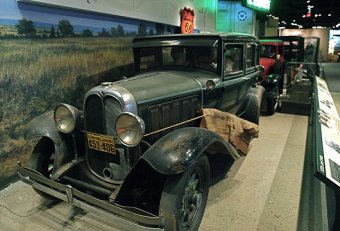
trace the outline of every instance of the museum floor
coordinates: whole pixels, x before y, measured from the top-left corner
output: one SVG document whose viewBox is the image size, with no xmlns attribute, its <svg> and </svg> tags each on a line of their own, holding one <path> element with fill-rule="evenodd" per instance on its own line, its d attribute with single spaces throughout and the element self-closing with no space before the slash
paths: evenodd
<svg viewBox="0 0 340 231">
<path fill-rule="evenodd" d="M 240 159 L 231 169 L 226 178 L 211 186 L 207 207 L 200 227 L 200 231 L 211 230 L 226 230 L 249 231 L 253 230 L 264 231 L 280 230 L 285 231 L 298 230 L 299 216 L 304 164 L 308 121 L 308 116 L 276 113 L 272 116 L 262 116 L 260 122 L 260 137 L 252 141 L 250 151 L 247 157 Z M 80 209 L 72 208 L 66 203 L 52 204 L 46 202 L 32 190 L 32 188 L 20 182 L 16 182 L 0 192 L 0 230 L 88 230 L 121 230 L 116 226 L 92 213 L 88 213 Z M 340 69 L 340 63 L 323 63 L 327 81 L 339 112 L 340 108 L 340 81 L 335 78 Z"/>
</svg>

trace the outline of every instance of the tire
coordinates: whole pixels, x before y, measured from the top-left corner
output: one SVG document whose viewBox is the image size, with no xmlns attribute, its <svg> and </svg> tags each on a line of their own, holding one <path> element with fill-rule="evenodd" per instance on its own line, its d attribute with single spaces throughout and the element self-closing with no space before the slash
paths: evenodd
<svg viewBox="0 0 340 231">
<path fill-rule="evenodd" d="M 275 96 L 271 97 L 268 97 L 267 100 L 267 114 L 272 115 L 274 114 L 278 107 L 279 99 L 279 92 L 277 86 L 275 89 Z"/>
<path fill-rule="evenodd" d="M 163 189 L 160 202 L 159 215 L 164 216 L 165 230 L 175 230 L 182 231 L 186 230 L 191 231 L 197 231 L 203 216 L 207 201 L 210 181 L 210 168 L 208 159 L 206 155 L 202 155 L 196 163 L 183 173 L 178 175 L 168 176 Z"/>
<path fill-rule="evenodd" d="M 52 141 L 46 138 L 42 138 L 33 150 L 32 155 L 30 162 L 30 167 L 34 170 L 38 172 L 45 177 L 51 180 L 51 176 L 53 172 L 54 166 L 54 157 L 55 159 L 54 145 Z M 33 188 L 38 194 L 46 199 L 51 200 L 58 200 L 60 199 L 56 198 L 37 189 Z"/>
</svg>

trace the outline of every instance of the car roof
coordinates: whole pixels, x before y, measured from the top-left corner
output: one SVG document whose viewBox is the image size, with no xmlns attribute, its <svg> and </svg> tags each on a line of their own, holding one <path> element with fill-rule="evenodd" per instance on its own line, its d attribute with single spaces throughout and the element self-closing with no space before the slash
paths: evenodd
<svg viewBox="0 0 340 231">
<path fill-rule="evenodd" d="M 283 43 L 283 40 L 275 39 L 260 39 L 260 41 L 261 45 L 263 43 Z"/>
<path fill-rule="evenodd" d="M 218 40 L 241 40 L 254 41 L 258 42 L 259 41 L 256 36 L 242 33 L 236 33 L 204 33 L 184 34 L 180 34 L 160 35 L 152 36 L 138 37 L 133 39 L 133 47 L 140 47 L 159 46 L 182 45 L 189 45 L 193 46 L 198 45 L 212 45 Z"/>
</svg>

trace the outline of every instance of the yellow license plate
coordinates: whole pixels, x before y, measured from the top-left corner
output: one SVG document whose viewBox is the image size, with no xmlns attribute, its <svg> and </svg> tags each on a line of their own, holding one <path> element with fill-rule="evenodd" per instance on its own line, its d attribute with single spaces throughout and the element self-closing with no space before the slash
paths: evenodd
<svg viewBox="0 0 340 231">
<path fill-rule="evenodd" d="M 116 150 L 114 141 L 113 137 L 102 135 L 90 133 L 87 133 L 88 148 L 104 152 L 112 154 L 116 154 Z"/>
</svg>

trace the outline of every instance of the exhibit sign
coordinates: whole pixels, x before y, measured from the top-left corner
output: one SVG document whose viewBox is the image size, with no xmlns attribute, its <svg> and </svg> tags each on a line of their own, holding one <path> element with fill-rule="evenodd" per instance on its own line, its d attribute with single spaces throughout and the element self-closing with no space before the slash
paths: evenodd
<svg viewBox="0 0 340 231">
<path fill-rule="evenodd" d="M 270 8 L 271 0 L 243 0 L 242 3 L 244 6 L 252 9 L 265 12 L 269 12 L 270 10 Z"/>
<path fill-rule="evenodd" d="M 317 175 L 321 180 L 325 180 L 325 183 L 331 182 L 340 188 L 340 119 L 332 97 L 328 89 L 327 85 L 325 81 L 319 77 L 316 77 L 316 83 L 317 93 L 315 101 L 315 125 L 316 139 L 314 143 L 316 152 L 316 169 Z M 321 133 L 321 137 L 317 136 Z"/>
<path fill-rule="evenodd" d="M 241 5 L 241 2 L 227 1 L 219 1 L 218 5 L 218 9 L 216 27 L 217 32 L 236 32 L 250 34 L 254 34 L 256 18 L 256 16 L 253 10 L 245 7 Z"/>
<path fill-rule="evenodd" d="M 179 26 L 181 19 L 181 10 L 185 7 L 189 8 L 195 11 L 195 25 L 197 30 L 201 31 L 216 32 L 216 22 L 217 0 L 190 0 L 192 1 L 182 0 L 171 1 L 163 0 L 71 0 L 16 0 L 19 2 L 32 4 L 36 4 L 73 10 L 90 12 L 107 15 L 118 16 L 152 22 L 161 23 L 174 26 Z"/>
<path fill-rule="evenodd" d="M 194 11 L 189 8 L 186 8 L 186 7 L 182 10 L 181 17 L 181 33 L 184 34 L 189 34 L 193 33 L 194 29 Z"/>
</svg>

